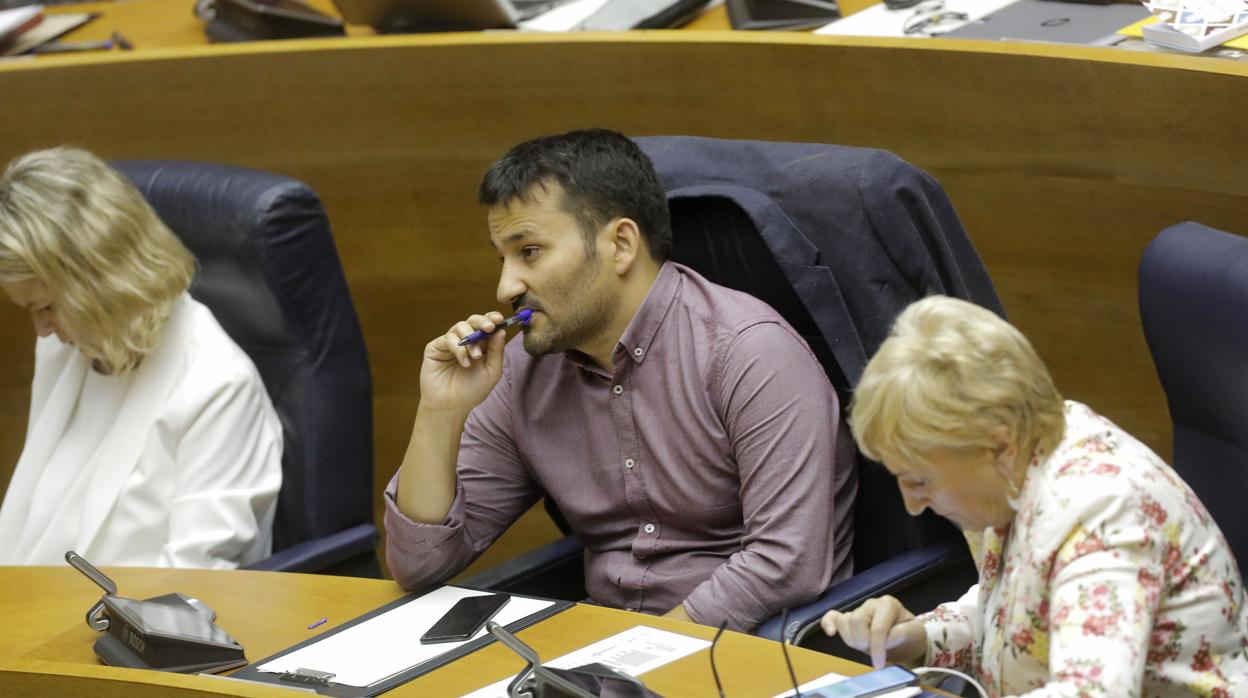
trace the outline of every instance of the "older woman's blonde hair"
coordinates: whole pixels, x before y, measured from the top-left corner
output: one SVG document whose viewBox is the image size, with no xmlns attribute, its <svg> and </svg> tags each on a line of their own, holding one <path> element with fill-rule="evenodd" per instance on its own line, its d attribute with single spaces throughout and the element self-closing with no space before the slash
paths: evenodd
<svg viewBox="0 0 1248 698">
<path fill-rule="evenodd" d="M 189 286 L 195 270 L 194 258 L 159 218 L 132 184 L 100 159 L 85 150 L 64 147 L 33 152 L 14 159 L 0 177 L 0 282 L 39 280 L 48 287 L 58 318 L 66 325 L 79 349 L 104 373 L 126 374 L 157 346 L 174 304 Z"/>
<path fill-rule="evenodd" d="M 998 446 L 1000 426 L 1008 427 L 1023 458 L 1054 450 L 1064 430 L 1064 402 L 1043 362 L 1023 334 L 992 312 L 974 304 L 943 296 L 932 296 L 911 304 L 898 316 L 889 337 L 868 364 L 855 392 L 849 424 L 863 454 L 877 461 L 922 462 L 925 453 L 938 449 L 958 452 Z"/>
</svg>

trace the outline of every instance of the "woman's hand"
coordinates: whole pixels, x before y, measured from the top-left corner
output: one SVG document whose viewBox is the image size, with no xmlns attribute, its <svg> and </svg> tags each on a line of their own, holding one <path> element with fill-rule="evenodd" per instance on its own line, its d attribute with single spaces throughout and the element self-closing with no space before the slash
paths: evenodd
<svg viewBox="0 0 1248 698">
<path fill-rule="evenodd" d="M 926 632 L 921 622 L 896 599 L 890 595 L 868 600 L 852 612 L 829 611 L 821 620 L 821 626 L 829 636 L 839 635 L 847 646 L 869 654 L 873 667 L 879 668 L 888 663 L 910 663 L 918 661 L 925 655 L 927 642 Z"/>
</svg>

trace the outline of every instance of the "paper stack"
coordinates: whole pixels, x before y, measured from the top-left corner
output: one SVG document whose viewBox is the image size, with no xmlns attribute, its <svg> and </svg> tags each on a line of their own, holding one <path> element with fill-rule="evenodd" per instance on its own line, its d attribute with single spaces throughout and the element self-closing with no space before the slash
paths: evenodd
<svg viewBox="0 0 1248 698">
<path fill-rule="evenodd" d="M 0 56 L 6 48 L 15 43 L 21 35 L 38 25 L 43 20 L 43 5 L 33 5 L 4 10 L 0 10 Z"/>
<path fill-rule="evenodd" d="M 1150 43 L 1169 48 L 1191 52 L 1204 51 L 1248 33 L 1248 0 L 1145 0 L 1145 5 L 1159 20 L 1141 27 L 1143 38 Z"/>
</svg>

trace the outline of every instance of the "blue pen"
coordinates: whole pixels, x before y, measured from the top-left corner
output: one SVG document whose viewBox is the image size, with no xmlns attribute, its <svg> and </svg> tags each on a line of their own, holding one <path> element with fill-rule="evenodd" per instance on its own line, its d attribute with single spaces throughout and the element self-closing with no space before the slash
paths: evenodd
<svg viewBox="0 0 1248 698">
<path fill-rule="evenodd" d="M 473 344 L 497 332 L 518 324 L 528 325 L 531 320 L 533 310 L 526 308 L 521 310 L 515 315 L 495 325 L 495 329 L 491 332 L 487 332 L 480 330 L 475 331 L 458 342 L 458 346 L 464 346 Z"/>
</svg>

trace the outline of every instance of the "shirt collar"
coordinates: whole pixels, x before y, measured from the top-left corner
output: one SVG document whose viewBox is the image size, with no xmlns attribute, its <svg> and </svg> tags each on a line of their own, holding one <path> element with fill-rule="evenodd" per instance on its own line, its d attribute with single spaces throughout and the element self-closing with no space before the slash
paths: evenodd
<svg viewBox="0 0 1248 698">
<path fill-rule="evenodd" d="M 672 262 L 663 263 L 643 302 L 625 330 L 613 352 L 613 363 L 618 364 L 621 356 L 627 356 L 638 364 L 642 363 L 647 355 L 663 321 L 675 299 L 682 282 L 681 266 Z"/>
<path fill-rule="evenodd" d="M 613 350 L 612 362 L 617 368 L 623 357 L 628 356 L 636 365 L 643 362 L 657 333 L 681 286 L 683 275 L 680 271 L 685 268 L 673 262 L 665 262 L 661 267 L 645 298 Z M 608 379 L 610 375 L 579 351 L 571 350 L 564 354 L 565 358 L 584 370 Z"/>
</svg>

